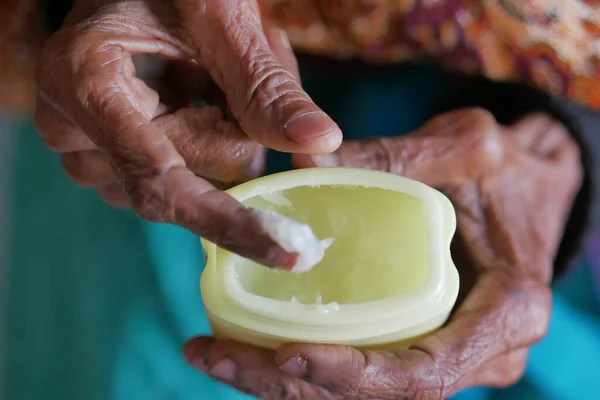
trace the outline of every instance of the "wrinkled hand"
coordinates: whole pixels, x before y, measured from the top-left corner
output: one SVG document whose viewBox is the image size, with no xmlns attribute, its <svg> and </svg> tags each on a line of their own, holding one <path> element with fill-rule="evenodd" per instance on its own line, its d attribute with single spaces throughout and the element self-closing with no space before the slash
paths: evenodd
<svg viewBox="0 0 600 400">
<path fill-rule="evenodd" d="M 62 161 L 67 171 L 77 183 L 97 188 L 103 198 L 115 204 L 131 203 L 137 214 L 150 221 L 173 223 L 184 227 L 229 250 L 270 266 L 292 267 L 297 255 L 286 253 L 261 228 L 252 213 L 208 182 L 231 183 L 255 177 L 263 168 L 263 145 L 281 151 L 316 154 L 334 151 L 341 143 L 341 131 L 313 102 L 300 87 L 295 59 L 283 30 L 263 26 L 257 2 L 245 0 L 95 0 L 77 2 L 64 27 L 49 40 L 42 57 L 37 78 L 39 90 L 36 126 L 49 147 L 63 154 Z M 133 56 L 151 55 L 185 64 L 190 74 L 186 93 L 175 93 L 175 99 L 207 86 L 202 81 L 211 78 L 222 91 L 233 118 L 229 119 L 216 107 L 171 109 L 137 74 Z"/>
<path fill-rule="evenodd" d="M 524 368 L 529 346 L 545 335 L 551 311 L 551 292 L 548 286 L 552 275 L 553 261 L 569 211 L 579 187 L 582 173 L 578 149 L 563 126 L 545 115 L 530 115 L 511 127 L 499 126 L 490 114 L 482 110 L 468 109 L 440 116 L 412 135 L 391 139 L 376 139 L 344 143 L 338 151 L 329 156 L 295 156 L 296 166 L 337 165 L 378 169 L 413 178 L 443 190 L 450 198 L 456 208 L 460 235 L 470 257 L 466 264 L 454 257 L 461 274 L 461 286 L 472 277 L 474 284 L 446 326 L 423 340 L 397 352 L 361 351 L 345 346 L 310 344 L 287 344 L 274 352 L 236 343 L 208 338 L 193 339 L 185 346 L 186 357 L 195 367 L 239 389 L 266 399 L 444 399 L 462 388 L 477 386 L 507 386 L 519 379 Z"/>
</svg>

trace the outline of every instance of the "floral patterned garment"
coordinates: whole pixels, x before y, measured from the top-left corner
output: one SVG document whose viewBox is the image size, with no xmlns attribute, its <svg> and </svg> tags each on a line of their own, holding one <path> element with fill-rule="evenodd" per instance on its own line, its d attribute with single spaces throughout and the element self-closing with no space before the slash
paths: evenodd
<svg viewBox="0 0 600 400">
<path fill-rule="evenodd" d="M 35 64 L 43 43 L 43 39 L 37 17 L 36 0 L 0 0 L 0 109 L 8 107 L 13 110 L 27 110 L 31 108 L 34 102 L 35 90 L 33 79 Z"/>
<path fill-rule="evenodd" d="M 259 0 L 267 18 L 284 27 L 289 32 L 293 47 L 307 52 L 338 57 L 357 57 L 376 62 L 397 62 L 425 58 L 430 59 L 445 67 L 462 71 L 482 74 L 496 80 L 527 82 L 553 93 L 561 95 L 600 110 L 600 0 Z"/>
<path fill-rule="evenodd" d="M 417 59 L 428 58 L 446 67 L 466 72 L 479 73 L 492 79 L 528 82 L 556 94 L 561 95 L 600 110 L 600 0 L 258 0 L 266 18 L 285 28 L 289 33 L 293 46 L 301 51 L 336 57 L 358 57 L 375 62 L 398 62 Z M 41 42 L 36 25 L 35 0 L 0 0 L 0 93 L 0 105 L 26 106 L 31 103 L 33 65 Z M 21 90 L 5 90 L 17 87 Z"/>
</svg>

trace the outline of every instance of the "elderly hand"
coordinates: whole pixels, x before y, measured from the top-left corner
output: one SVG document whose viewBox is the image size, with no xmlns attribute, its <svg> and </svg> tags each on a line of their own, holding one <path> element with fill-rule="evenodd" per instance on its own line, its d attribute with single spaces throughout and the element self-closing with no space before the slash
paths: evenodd
<svg viewBox="0 0 600 400">
<path fill-rule="evenodd" d="M 582 178 L 582 170 L 577 146 L 562 125 L 545 115 L 529 115 L 511 127 L 500 126 L 489 113 L 474 108 L 445 114 L 433 120 L 420 130 L 406 137 L 348 142 L 330 156 L 295 156 L 297 166 L 337 165 L 378 169 L 413 178 L 443 190 L 450 198 L 456 208 L 460 235 L 470 257 L 463 262 L 453 253 L 468 293 L 444 328 L 405 349 L 397 351 L 363 351 L 345 346 L 312 344 L 286 344 L 274 352 L 237 343 L 209 338 L 194 338 L 185 347 L 186 356 L 193 366 L 230 385 L 264 399 L 443 399 L 466 387 L 479 386 L 501 387 L 517 382 L 524 368 L 529 347 L 545 335 L 551 311 L 551 292 L 549 286 L 553 269 L 553 259 L 563 232 L 563 228 Z"/>
<path fill-rule="evenodd" d="M 251 178 L 262 172 L 263 150 L 257 143 L 280 151 L 319 154 L 335 150 L 342 141 L 338 126 L 316 106 L 300 86 L 295 59 L 283 30 L 264 28 L 256 1 L 240 0 L 96 0 L 77 2 L 64 27 L 49 40 L 42 57 L 37 78 L 39 90 L 36 126 L 49 147 L 61 153 L 64 167 L 77 183 L 97 188 L 103 198 L 116 204 L 130 203 L 138 215 L 147 220 L 180 225 L 232 251 L 269 266 L 292 267 L 297 255 L 285 252 L 262 229 L 253 214 L 208 182 L 231 183 Z M 175 93 L 176 100 L 206 86 L 204 81 L 210 77 L 223 92 L 234 122 L 217 107 L 170 109 L 153 89 L 137 76 L 133 56 L 152 55 L 184 64 L 190 74 L 186 93 Z"/>
</svg>

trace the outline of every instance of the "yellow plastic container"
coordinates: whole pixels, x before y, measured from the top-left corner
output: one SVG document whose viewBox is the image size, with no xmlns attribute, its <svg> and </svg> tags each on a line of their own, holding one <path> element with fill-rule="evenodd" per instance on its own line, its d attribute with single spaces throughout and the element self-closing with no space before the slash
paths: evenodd
<svg viewBox="0 0 600 400">
<path fill-rule="evenodd" d="M 232 196 L 248 206 L 264 210 L 272 210 L 309 225 L 319 239 L 334 239 L 323 260 L 312 271 L 300 274 L 270 270 L 226 251 L 207 241 L 203 241 L 208 262 L 201 278 L 201 294 L 215 335 L 267 348 L 275 348 L 285 342 L 308 342 L 344 344 L 364 348 L 399 348 L 439 328 L 447 319 L 455 303 L 459 287 L 459 276 L 450 256 L 450 243 L 456 228 L 455 212 L 450 202 L 443 194 L 417 181 L 378 171 L 348 168 L 313 168 L 286 172 L 257 179 L 228 190 Z"/>
</svg>

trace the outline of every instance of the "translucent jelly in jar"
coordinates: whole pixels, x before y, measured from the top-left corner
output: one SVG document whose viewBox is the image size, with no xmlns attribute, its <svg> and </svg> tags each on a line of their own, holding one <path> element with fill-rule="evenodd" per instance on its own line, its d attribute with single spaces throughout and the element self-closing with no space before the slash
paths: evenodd
<svg viewBox="0 0 600 400">
<path fill-rule="evenodd" d="M 201 280 L 201 291 L 206 310 L 216 335 L 273 349 L 284 342 L 310 342 L 346 344 L 360 347 L 385 348 L 400 347 L 436 329 L 445 322 L 456 300 L 458 292 L 458 274 L 450 256 L 450 243 L 456 226 L 454 210 L 447 198 L 437 191 L 416 181 L 377 171 L 346 168 L 315 168 L 287 172 L 258 179 L 232 189 L 228 192 L 247 206 L 261 210 L 274 211 L 309 226 L 319 240 L 329 241 L 324 258 L 311 271 L 299 274 L 271 270 L 223 250 L 206 241 L 207 264 Z"/>
<path fill-rule="evenodd" d="M 309 225 L 318 238 L 334 238 L 333 242 L 327 250 L 324 259 L 311 271 L 301 274 L 270 270 L 239 257 L 235 265 L 236 275 L 240 284 L 250 293 L 272 299 L 290 301 L 293 296 L 302 304 L 314 304 L 319 296 L 324 303 L 352 304 L 368 302 L 396 296 L 415 290 L 423 285 L 428 275 L 427 236 L 422 202 L 411 195 L 381 189 L 356 186 L 300 186 L 277 192 L 278 197 L 274 203 L 273 196 L 257 196 L 244 201 L 245 205 L 256 208 L 272 210 Z M 413 268 L 421 264 L 424 268 Z"/>
</svg>

